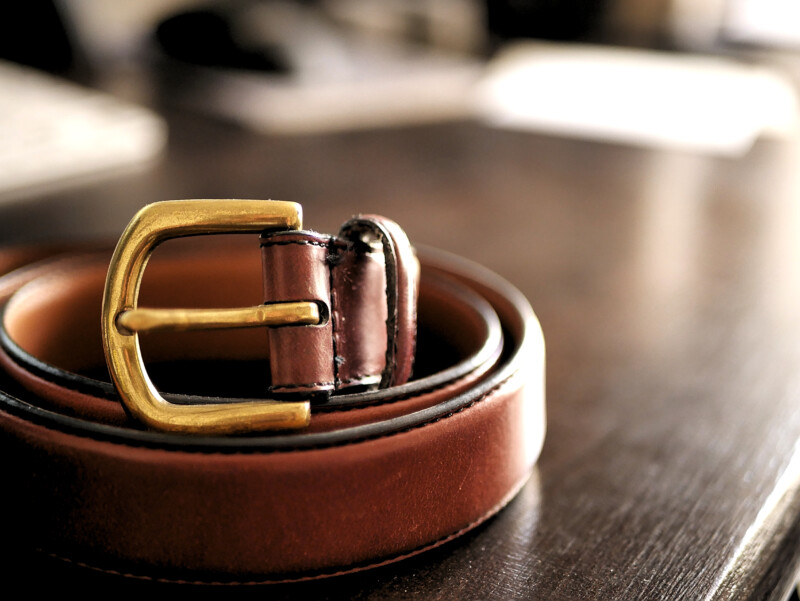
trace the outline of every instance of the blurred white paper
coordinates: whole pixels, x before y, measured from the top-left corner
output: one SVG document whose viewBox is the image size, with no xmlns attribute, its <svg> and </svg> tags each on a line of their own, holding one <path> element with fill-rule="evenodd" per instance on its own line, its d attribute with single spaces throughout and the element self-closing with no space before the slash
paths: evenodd
<svg viewBox="0 0 800 601">
<path fill-rule="evenodd" d="M 798 102 L 796 92 L 788 80 L 775 71 L 726 59 L 587 46 L 564 46 L 522 42 L 501 53 L 492 63 L 477 92 L 477 112 L 490 123 L 502 127 L 526 129 L 550 133 L 654 147 L 662 147 L 732 156 L 744 155 L 760 134 L 787 135 L 798 126 Z"/>
<path fill-rule="evenodd" d="M 103 92 L 87 88 L 42 72 L 0 60 L 0 201 L 12 200 L 89 182 L 101 177 L 146 166 L 156 159 L 166 144 L 167 128 L 165 121 L 148 109 L 130 104 Z"/>
</svg>

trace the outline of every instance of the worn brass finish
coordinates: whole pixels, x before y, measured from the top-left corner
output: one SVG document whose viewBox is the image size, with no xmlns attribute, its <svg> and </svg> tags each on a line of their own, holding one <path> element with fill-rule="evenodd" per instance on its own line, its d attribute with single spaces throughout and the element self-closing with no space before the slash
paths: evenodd
<svg viewBox="0 0 800 601">
<path fill-rule="evenodd" d="M 157 310 L 137 309 L 137 298 L 145 266 L 154 247 L 170 238 L 213 233 L 256 233 L 267 230 L 298 229 L 302 227 L 301 206 L 292 202 L 253 200 L 182 200 L 160 202 L 146 206 L 137 213 L 122 235 L 110 263 L 103 300 L 102 327 L 104 350 L 111 377 L 123 402 L 130 413 L 152 428 L 175 432 L 209 434 L 222 434 L 304 427 L 310 422 L 310 406 L 308 402 L 283 402 L 268 400 L 228 404 L 178 405 L 165 401 L 150 381 L 143 363 L 136 329 L 143 330 L 173 328 L 182 321 L 181 327 L 191 327 L 185 321 L 197 316 L 213 327 L 224 327 L 232 314 L 226 310 L 201 310 L 197 313 L 185 310 Z M 284 315 L 288 320 L 279 323 L 307 323 L 316 307 L 313 303 L 300 303 L 301 307 L 290 307 Z M 273 314 L 267 320 L 274 319 L 277 309 L 259 307 L 263 314 Z M 259 311 L 245 307 L 243 315 L 246 320 Z"/>
<path fill-rule="evenodd" d="M 320 311 L 316 302 L 293 302 L 237 308 L 215 309 L 159 309 L 139 308 L 121 312 L 117 318 L 117 327 L 124 331 L 141 333 L 168 330 L 177 331 L 201 329 L 241 328 L 290 325 L 316 325 L 320 323 Z"/>
</svg>

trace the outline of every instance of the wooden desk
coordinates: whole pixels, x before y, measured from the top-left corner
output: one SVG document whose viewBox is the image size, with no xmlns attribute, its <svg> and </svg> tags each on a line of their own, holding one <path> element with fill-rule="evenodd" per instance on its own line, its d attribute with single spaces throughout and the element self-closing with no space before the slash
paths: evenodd
<svg viewBox="0 0 800 601">
<path fill-rule="evenodd" d="M 0 207 L 0 240 L 5 242 L 114 237 L 139 205 L 160 199 L 202 197 L 282 198 L 303 202 L 308 226 L 327 232 L 356 211 L 383 213 L 404 225 L 413 240 L 463 254 L 497 271 L 523 290 L 541 319 L 548 346 L 548 435 L 538 469 L 520 495 L 497 517 L 464 538 L 410 560 L 362 574 L 306 584 L 240 592 L 261 598 L 370 599 L 781 599 L 786 597 L 800 566 L 800 454 L 800 150 L 788 144 L 762 143 L 742 160 L 726 160 L 490 130 L 474 124 L 454 124 L 402 130 L 303 138 L 264 138 L 186 115 L 173 115 L 171 144 L 163 161 L 147 172 L 113 179 L 82 190 Z M 88 583 L 113 589 L 119 581 L 89 574 Z M 74 571 L 52 565 L 49 573 L 80 583 Z"/>
</svg>

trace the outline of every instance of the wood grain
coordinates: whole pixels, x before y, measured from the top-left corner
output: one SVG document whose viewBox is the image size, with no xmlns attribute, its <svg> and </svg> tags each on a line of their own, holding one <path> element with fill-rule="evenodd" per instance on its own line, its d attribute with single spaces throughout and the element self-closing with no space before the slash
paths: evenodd
<svg viewBox="0 0 800 601">
<path fill-rule="evenodd" d="M 215 197 L 276 198 L 302 202 L 308 226 L 327 232 L 358 211 L 382 213 L 402 223 L 413 240 L 459 253 L 492 268 L 523 290 L 541 319 L 548 347 L 548 435 L 538 469 L 520 495 L 497 518 L 458 541 L 396 565 L 321 582 L 238 592 L 238 596 L 332 599 L 785 599 L 800 567 L 800 312 L 800 154 L 795 143 L 762 142 L 741 160 L 721 159 L 492 130 L 468 123 L 301 138 L 265 138 L 181 114 L 171 114 L 171 143 L 163 162 L 150 171 L 71 192 L 0 207 L 0 239 L 3 243 L 113 237 L 142 203 L 169 198 Z M 60 577 L 115 588 L 119 581 L 53 564 L 47 568 Z"/>
</svg>

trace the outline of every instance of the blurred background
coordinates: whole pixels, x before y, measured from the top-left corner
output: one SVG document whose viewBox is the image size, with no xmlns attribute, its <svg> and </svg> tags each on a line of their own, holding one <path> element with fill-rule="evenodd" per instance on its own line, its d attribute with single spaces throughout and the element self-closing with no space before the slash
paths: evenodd
<svg viewBox="0 0 800 601">
<path fill-rule="evenodd" d="M 267 136 L 309 136 L 460 121 L 495 128 L 724 157 L 745 156 L 758 138 L 789 139 L 797 132 L 800 35 L 800 8 L 790 0 L 409 0 L 251 0 L 206 3 L 195 0 L 142 1 L 36 0 L 8 9 L 0 22 L 0 140 L 0 200 L 13 201 L 119 170 L 159 161 L 167 144 L 170 115 L 193 113 Z"/>
</svg>

